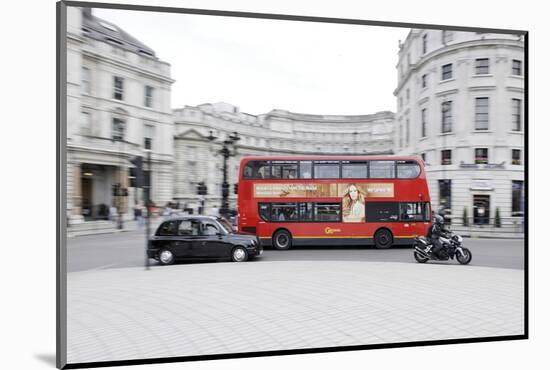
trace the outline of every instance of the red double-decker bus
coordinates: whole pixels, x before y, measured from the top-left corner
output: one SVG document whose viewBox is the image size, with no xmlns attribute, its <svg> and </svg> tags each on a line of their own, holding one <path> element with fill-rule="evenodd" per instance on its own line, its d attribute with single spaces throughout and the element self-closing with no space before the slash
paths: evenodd
<svg viewBox="0 0 550 370">
<path fill-rule="evenodd" d="M 240 164 L 238 195 L 238 230 L 256 234 L 265 246 L 272 246 L 277 249 L 287 249 L 294 245 L 374 245 L 378 248 L 387 248 L 399 244 L 411 244 L 415 235 L 425 235 L 430 225 L 431 217 L 430 199 L 423 161 L 417 156 L 289 156 L 258 157 L 244 157 Z"/>
</svg>

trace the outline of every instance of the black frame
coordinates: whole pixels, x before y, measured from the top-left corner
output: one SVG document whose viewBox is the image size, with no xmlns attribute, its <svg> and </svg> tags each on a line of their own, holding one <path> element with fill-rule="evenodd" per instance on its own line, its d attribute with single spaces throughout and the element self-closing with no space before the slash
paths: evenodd
<svg viewBox="0 0 550 370">
<path fill-rule="evenodd" d="M 56 4 L 57 25 L 56 30 L 57 49 L 56 74 L 56 168 L 56 281 L 56 367 L 65 369 L 74 368 L 164 363 L 205 360 L 301 354 L 387 348 L 399 348 L 447 344 L 493 342 L 513 340 L 529 339 L 529 249 L 527 248 L 529 237 L 528 199 L 529 195 L 528 176 L 528 139 L 529 59 L 529 33 L 525 30 L 465 27 L 415 23 L 380 21 L 357 19 L 246 12 L 151 6 L 71 1 L 61 1 Z M 399 27 L 510 34 L 519 34 L 524 36 L 524 55 L 521 74 L 524 78 L 525 100 L 523 104 L 524 124 L 524 148 L 525 174 L 524 183 L 525 201 L 524 208 L 525 214 L 524 275 L 524 334 L 456 339 L 445 339 L 424 341 L 347 346 L 252 352 L 211 355 L 184 356 L 114 361 L 101 361 L 90 363 L 67 363 L 66 352 L 67 345 L 66 330 L 67 280 L 66 282 L 67 242 L 66 229 L 67 225 L 66 204 L 66 182 L 67 172 L 66 139 L 67 135 L 66 126 L 67 115 L 66 110 L 67 89 L 66 84 L 67 53 L 66 46 L 66 19 L 68 6 L 163 12 L 171 13 L 281 20 L 341 24 Z"/>
</svg>

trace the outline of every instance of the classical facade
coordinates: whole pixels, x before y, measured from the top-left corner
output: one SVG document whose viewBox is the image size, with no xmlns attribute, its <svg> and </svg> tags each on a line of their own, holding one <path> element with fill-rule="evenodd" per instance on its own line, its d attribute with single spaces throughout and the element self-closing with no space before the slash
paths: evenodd
<svg viewBox="0 0 550 370">
<path fill-rule="evenodd" d="M 170 65 L 158 58 L 153 50 L 131 36 L 117 26 L 94 16 L 91 9 L 68 7 L 67 46 L 67 206 L 70 222 L 105 218 L 116 209 L 118 213 L 130 217 L 133 206 L 143 201 L 142 190 L 136 190 L 130 176 L 130 159 L 136 156 L 145 156 L 145 151 L 150 150 L 152 159 L 150 168 L 146 166 L 146 179 L 152 186 L 151 198 L 159 204 L 172 200 L 173 181 L 172 170 L 174 162 L 173 129 L 170 102 L 170 91 L 173 81 L 170 77 Z M 122 191 L 113 191 L 117 185 Z"/>
<path fill-rule="evenodd" d="M 221 142 L 234 132 L 238 132 L 241 139 L 236 144 L 236 155 L 228 159 L 228 180 L 233 194 L 233 185 L 238 182 L 238 172 L 240 159 L 246 155 L 302 155 L 325 154 L 339 155 L 362 154 L 391 154 L 393 150 L 393 139 L 394 113 L 386 111 L 368 115 L 350 115 L 346 116 L 298 114 L 282 110 L 273 110 L 266 114 L 252 115 L 240 111 L 238 107 L 225 103 L 195 105 L 173 110 L 175 133 L 174 199 L 185 204 L 190 208 L 198 208 L 199 197 L 196 190 L 198 182 L 204 182 L 207 186 L 206 207 L 220 207 L 223 158 L 218 153 L 221 148 Z M 236 195 L 231 194 L 230 203 L 234 208 Z M 217 138 L 212 141 L 207 138 L 211 135 Z"/>
<path fill-rule="evenodd" d="M 521 35 L 427 30 L 412 29 L 404 42 L 400 44 L 397 67 L 398 85 L 394 93 L 397 98 L 397 107 L 394 149 L 397 154 L 416 154 L 422 156 L 426 164 L 433 206 L 447 208 L 447 213 L 457 225 L 465 215 L 475 224 L 493 224 L 497 209 L 500 217 L 514 223 L 520 222 L 523 214 L 524 169 L 524 43 Z"/>
</svg>

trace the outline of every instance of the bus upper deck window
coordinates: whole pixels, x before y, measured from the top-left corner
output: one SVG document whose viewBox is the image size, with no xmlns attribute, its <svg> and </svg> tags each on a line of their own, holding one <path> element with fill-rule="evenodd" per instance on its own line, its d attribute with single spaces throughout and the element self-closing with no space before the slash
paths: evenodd
<svg viewBox="0 0 550 370">
<path fill-rule="evenodd" d="M 370 161 L 369 166 L 369 178 L 395 178 L 395 161 Z"/>
<path fill-rule="evenodd" d="M 417 177 L 420 173 L 420 167 L 417 162 L 411 161 L 398 161 L 397 164 L 397 178 L 404 179 L 412 179 Z"/>
<path fill-rule="evenodd" d="M 300 164 L 300 178 L 311 179 L 312 177 L 312 162 L 310 161 L 301 161 Z"/>
<path fill-rule="evenodd" d="M 279 179 L 293 179 L 297 178 L 298 166 L 296 162 L 288 161 L 271 161 L 272 174 L 272 178 Z"/>
<path fill-rule="evenodd" d="M 261 179 L 270 177 L 270 166 L 268 161 L 249 161 L 245 166 L 243 172 L 243 177 L 246 179 Z"/>
</svg>

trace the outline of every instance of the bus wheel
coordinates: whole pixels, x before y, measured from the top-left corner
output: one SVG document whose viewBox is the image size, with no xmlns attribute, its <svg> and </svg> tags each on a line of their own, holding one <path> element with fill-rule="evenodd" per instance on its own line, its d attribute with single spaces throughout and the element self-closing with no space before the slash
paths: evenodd
<svg viewBox="0 0 550 370">
<path fill-rule="evenodd" d="M 391 232 L 387 229 L 381 229 L 376 232 L 374 239 L 375 239 L 375 244 L 376 248 L 381 249 L 386 249 L 392 246 L 393 242 L 393 237 Z"/>
<path fill-rule="evenodd" d="M 292 238 L 289 232 L 285 230 L 278 230 L 273 236 L 273 245 L 275 249 L 282 250 L 286 250 L 290 248 L 292 244 Z"/>
</svg>

